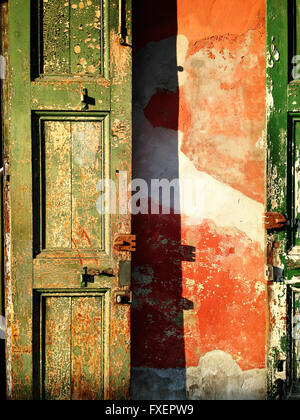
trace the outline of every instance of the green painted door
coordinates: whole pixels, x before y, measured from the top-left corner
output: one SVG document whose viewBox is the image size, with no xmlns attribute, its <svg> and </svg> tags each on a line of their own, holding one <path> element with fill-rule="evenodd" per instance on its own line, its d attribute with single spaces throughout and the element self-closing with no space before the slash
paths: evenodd
<svg viewBox="0 0 300 420">
<path fill-rule="evenodd" d="M 8 131 L 5 141 L 5 153 L 9 158 L 9 169 L 6 173 L 5 203 L 7 218 L 5 225 L 5 270 L 6 309 L 7 395 L 9 399 L 129 399 L 130 377 L 130 252 L 113 248 L 114 241 L 118 234 L 131 234 L 131 220 L 128 214 L 118 214 L 109 198 L 102 199 L 103 179 L 111 179 L 117 187 L 119 172 L 124 171 L 131 175 L 131 0 L 9 0 L 9 44 L 8 97 L 5 105 L 8 113 Z"/>
<path fill-rule="evenodd" d="M 285 216 L 287 222 L 280 227 L 268 229 L 268 247 L 270 322 L 268 369 L 269 398 L 289 398 L 296 399 L 300 398 L 300 348 L 299 344 L 300 332 L 300 319 L 299 315 L 300 291 L 300 175 L 300 0 L 283 1 L 279 0 L 267 0 L 267 38 L 266 61 L 267 72 L 266 77 L 266 107 L 268 150 L 267 157 L 267 212 L 280 213 Z"/>
</svg>

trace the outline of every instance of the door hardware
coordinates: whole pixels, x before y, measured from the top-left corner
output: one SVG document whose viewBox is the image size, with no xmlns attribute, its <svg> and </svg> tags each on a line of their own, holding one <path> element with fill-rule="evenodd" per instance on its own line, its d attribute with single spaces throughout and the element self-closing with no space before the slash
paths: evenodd
<svg viewBox="0 0 300 420">
<path fill-rule="evenodd" d="M 81 99 L 82 107 L 81 109 L 82 111 L 87 110 L 89 109 L 89 105 L 95 105 L 95 99 L 90 97 L 89 97 L 88 93 L 88 89 L 84 88 L 83 89 L 81 92 Z"/>
<path fill-rule="evenodd" d="M 122 234 L 115 236 L 115 238 L 113 248 L 117 251 L 124 251 L 135 252 L 136 250 L 136 235 Z"/>
<path fill-rule="evenodd" d="M 83 267 L 83 272 L 81 275 L 81 287 L 87 287 L 88 283 L 94 283 L 94 277 L 97 276 L 104 276 L 113 277 L 114 273 L 112 268 L 102 269 L 104 270 L 95 269 L 93 268 Z"/>
<path fill-rule="evenodd" d="M 125 15 L 124 11 L 125 9 L 125 5 L 124 0 L 119 0 L 119 25 L 118 32 L 119 42 L 122 46 L 126 44 L 126 38 Z"/>
<path fill-rule="evenodd" d="M 277 363 L 277 371 L 279 372 L 283 372 L 284 370 L 284 365 L 285 367 L 286 360 L 278 360 Z"/>
<path fill-rule="evenodd" d="M 265 226 L 266 230 L 281 229 L 285 227 L 289 227 L 292 229 L 297 231 L 300 230 L 300 220 L 296 219 L 289 219 L 284 215 L 280 213 L 274 212 L 267 212 L 269 213 L 265 213 Z"/>
<path fill-rule="evenodd" d="M 121 305 L 131 304 L 132 302 L 132 292 L 118 292 L 116 295 L 116 301 L 115 299 L 116 304 Z"/>
<path fill-rule="evenodd" d="M 88 105 L 87 101 L 88 91 L 86 88 L 84 88 L 81 93 L 81 102 L 83 106 L 82 105 L 82 110 L 84 110 L 88 109 Z"/>
</svg>

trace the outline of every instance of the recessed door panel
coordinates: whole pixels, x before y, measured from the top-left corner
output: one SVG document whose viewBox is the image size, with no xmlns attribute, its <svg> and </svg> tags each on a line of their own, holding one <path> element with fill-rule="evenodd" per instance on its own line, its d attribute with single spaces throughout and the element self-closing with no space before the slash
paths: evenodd
<svg viewBox="0 0 300 420">
<path fill-rule="evenodd" d="M 108 362 L 105 358 L 105 329 L 104 325 L 105 319 L 105 294 L 84 294 L 76 293 L 70 294 L 51 293 L 40 295 L 41 313 L 41 326 L 40 330 L 41 344 L 40 370 L 42 398 L 48 400 L 91 400 L 104 399 L 104 383 L 108 370 Z"/>
<path fill-rule="evenodd" d="M 98 76 L 103 73 L 104 59 L 103 49 L 104 45 L 104 21 L 103 0 L 42 0 L 39 11 L 41 25 L 39 34 L 41 53 L 41 70 L 44 75 L 57 75 L 84 74 Z"/>
<path fill-rule="evenodd" d="M 103 218 L 97 202 L 99 194 L 97 190 L 97 184 L 101 180 L 103 172 L 103 154 L 104 156 L 102 133 L 104 124 L 100 121 L 53 121 L 49 120 L 42 123 L 41 166 L 44 170 L 41 175 L 42 181 L 42 189 L 44 193 L 43 211 L 45 223 L 43 227 L 45 249 L 101 249 L 103 245 L 102 240 L 102 234 L 103 228 L 102 224 Z"/>
</svg>

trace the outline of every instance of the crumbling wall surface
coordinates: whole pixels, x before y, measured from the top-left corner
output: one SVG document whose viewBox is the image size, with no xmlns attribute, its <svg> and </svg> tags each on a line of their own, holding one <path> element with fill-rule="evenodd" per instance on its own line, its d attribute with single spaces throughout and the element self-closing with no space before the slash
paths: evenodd
<svg viewBox="0 0 300 420">
<path fill-rule="evenodd" d="M 132 399 L 156 399 L 261 399 L 265 397 L 265 373 L 266 288 L 264 274 L 264 235 L 262 221 L 264 206 L 264 155 L 265 139 L 264 126 L 265 68 L 264 49 L 265 37 L 264 0 L 164 0 L 145 0 L 135 8 L 133 177 L 144 179 L 149 186 L 152 179 L 191 180 L 200 195 L 201 206 L 184 205 L 189 199 L 181 190 L 169 206 L 173 214 L 141 214 L 134 216 L 133 229 L 137 236 L 138 249 L 133 259 L 133 284 L 134 300 L 132 318 Z M 143 209 L 157 203 L 151 190 L 143 201 Z M 168 213 L 168 208 L 160 207 L 161 212 Z"/>
</svg>

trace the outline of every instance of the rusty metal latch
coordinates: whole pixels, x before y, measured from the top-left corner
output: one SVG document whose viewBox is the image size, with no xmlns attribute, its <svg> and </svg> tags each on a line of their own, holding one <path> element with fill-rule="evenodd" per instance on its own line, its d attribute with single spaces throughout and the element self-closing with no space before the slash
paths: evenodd
<svg viewBox="0 0 300 420">
<path fill-rule="evenodd" d="M 135 252 L 136 250 L 136 235 L 122 234 L 116 236 L 114 241 L 113 248 L 117 251 L 122 252 L 120 251 Z"/>
<path fill-rule="evenodd" d="M 94 277 L 97 276 L 104 276 L 113 277 L 114 273 L 112 268 L 109 268 L 101 270 L 93 268 L 83 267 L 83 272 L 81 275 L 81 287 L 87 287 L 88 283 L 94 283 Z"/>
<path fill-rule="evenodd" d="M 300 220 L 296 219 L 289 219 L 284 215 L 280 213 L 276 212 L 267 212 L 269 213 L 265 213 L 265 226 L 266 230 L 281 229 L 285 227 L 289 227 L 297 231 L 300 230 Z"/>
<path fill-rule="evenodd" d="M 132 303 L 132 293 L 131 291 L 127 291 L 125 292 L 117 292 L 115 296 L 115 303 L 118 305 L 127 305 Z"/>
<path fill-rule="evenodd" d="M 81 102 L 82 106 L 81 110 L 84 111 L 89 109 L 89 105 L 95 105 L 95 98 L 90 97 L 88 93 L 88 89 L 84 88 L 81 91 Z"/>
<path fill-rule="evenodd" d="M 88 95 L 88 91 L 85 87 L 81 92 L 81 98 L 82 108 L 80 109 L 85 110 L 89 109 L 88 108 L 88 101 L 87 99 Z"/>
</svg>

